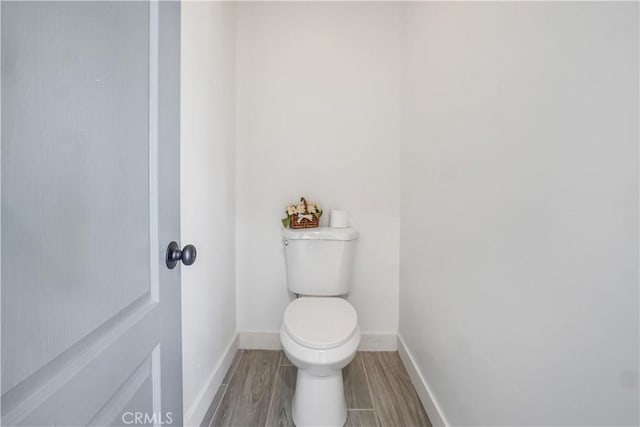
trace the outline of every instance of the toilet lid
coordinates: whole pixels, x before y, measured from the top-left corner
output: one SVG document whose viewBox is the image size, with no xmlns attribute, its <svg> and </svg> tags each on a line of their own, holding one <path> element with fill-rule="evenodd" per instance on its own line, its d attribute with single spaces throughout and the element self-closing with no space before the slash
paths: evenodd
<svg viewBox="0 0 640 427">
<path fill-rule="evenodd" d="M 357 312 L 345 299 L 332 297 L 302 297 L 291 302 L 285 310 L 283 322 L 284 329 L 293 340 L 306 347 L 320 349 L 327 349 L 337 347 L 348 341 L 355 334 L 357 327 Z"/>
</svg>

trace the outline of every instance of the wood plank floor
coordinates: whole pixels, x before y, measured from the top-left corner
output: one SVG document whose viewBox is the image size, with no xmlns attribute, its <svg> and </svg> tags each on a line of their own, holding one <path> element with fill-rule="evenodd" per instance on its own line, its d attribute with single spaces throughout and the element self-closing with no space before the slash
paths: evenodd
<svg viewBox="0 0 640 427">
<path fill-rule="evenodd" d="M 261 427 L 294 426 L 291 416 L 291 401 L 295 389 L 296 369 L 281 351 L 239 350 L 203 421 L 203 426 Z M 348 411 L 346 426 L 375 427 L 431 427 L 430 422 L 419 400 L 405 368 L 396 352 L 358 352 L 355 358 L 343 371 L 344 385 Z"/>
</svg>

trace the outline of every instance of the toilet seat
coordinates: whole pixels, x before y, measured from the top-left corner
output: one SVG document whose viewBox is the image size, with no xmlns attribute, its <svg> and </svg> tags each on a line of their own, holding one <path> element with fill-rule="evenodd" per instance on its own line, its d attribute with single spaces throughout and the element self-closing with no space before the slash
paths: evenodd
<svg viewBox="0 0 640 427">
<path fill-rule="evenodd" d="M 295 300 L 288 305 L 284 313 L 283 326 L 286 333 L 297 343 L 308 348 L 325 350 L 338 347 L 351 339 L 357 331 L 357 314 L 354 308 L 343 298 L 329 297 L 302 297 Z"/>
</svg>

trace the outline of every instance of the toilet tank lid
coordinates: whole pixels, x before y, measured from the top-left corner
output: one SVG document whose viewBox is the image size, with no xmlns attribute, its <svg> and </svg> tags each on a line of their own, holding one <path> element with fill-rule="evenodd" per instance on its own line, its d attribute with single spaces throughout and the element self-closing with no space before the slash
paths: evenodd
<svg viewBox="0 0 640 427">
<path fill-rule="evenodd" d="M 293 240 L 331 240 L 346 241 L 357 240 L 359 236 L 359 232 L 353 228 L 342 228 L 320 227 L 315 228 L 303 229 L 297 229 L 283 228 L 283 237 Z"/>
</svg>

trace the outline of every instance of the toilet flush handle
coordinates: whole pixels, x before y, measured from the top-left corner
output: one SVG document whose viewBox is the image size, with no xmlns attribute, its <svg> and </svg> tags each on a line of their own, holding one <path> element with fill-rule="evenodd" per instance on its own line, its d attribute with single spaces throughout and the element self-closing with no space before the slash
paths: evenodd
<svg viewBox="0 0 640 427">
<path fill-rule="evenodd" d="M 289 240 L 283 239 L 283 244 L 284 246 L 288 246 L 289 242 L 287 241 Z"/>
</svg>

